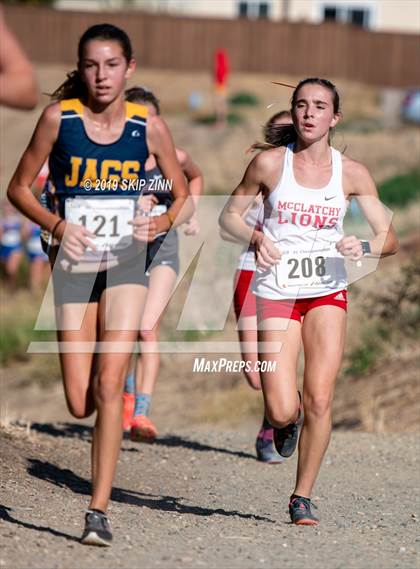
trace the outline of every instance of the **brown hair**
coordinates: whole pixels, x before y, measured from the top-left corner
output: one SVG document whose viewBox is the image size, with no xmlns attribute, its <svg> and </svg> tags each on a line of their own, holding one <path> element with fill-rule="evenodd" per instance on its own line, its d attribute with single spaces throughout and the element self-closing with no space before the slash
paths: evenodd
<svg viewBox="0 0 420 569">
<path fill-rule="evenodd" d="M 78 49 L 78 65 L 82 61 L 86 44 L 92 40 L 104 40 L 117 41 L 120 45 L 122 49 L 124 57 L 128 64 L 133 57 L 132 45 L 128 36 L 123 30 L 111 24 L 105 24 L 93 25 L 87 29 L 79 40 Z M 67 74 L 67 78 L 51 95 L 51 99 L 56 100 L 60 100 L 72 98 L 84 98 L 87 94 L 86 86 L 81 77 L 78 69 Z"/>
<path fill-rule="evenodd" d="M 265 150 L 289 144 L 289 138 L 291 142 L 291 136 L 286 136 L 286 132 L 295 132 L 293 124 L 290 123 L 291 119 L 291 112 L 288 110 L 282 110 L 271 116 L 266 123 L 263 128 L 264 142 L 258 142 L 252 145 L 250 149 L 251 151 L 260 150 Z M 280 120 L 285 120 L 283 124 L 277 122 Z"/>
<path fill-rule="evenodd" d="M 264 150 L 287 145 L 297 142 L 297 134 L 293 124 L 281 125 L 276 125 L 274 121 L 278 120 L 275 117 L 289 111 L 282 111 L 269 119 L 264 128 L 264 133 L 265 143 L 256 143 L 251 146 L 251 150 Z M 316 77 L 311 77 L 300 81 L 294 90 L 291 100 L 291 111 L 293 111 L 297 101 L 298 92 L 304 85 L 311 84 L 319 85 L 329 90 L 332 98 L 334 114 L 340 112 L 340 97 L 334 84 L 328 80 Z M 291 112 L 288 113 L 291 117 Z M 270 120 L 273 123 L 270 125 Z"/>
</svg>

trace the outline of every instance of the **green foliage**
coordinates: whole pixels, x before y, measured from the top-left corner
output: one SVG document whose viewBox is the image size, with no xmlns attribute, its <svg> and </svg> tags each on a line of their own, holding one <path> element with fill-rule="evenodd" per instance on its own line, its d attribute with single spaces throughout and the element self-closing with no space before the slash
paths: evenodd
<svg viewBox="0 0 420 569">
<path fill-rule="evenodd" d="M 187 342 L 190 342 L 201 341 L 210 337 L 214 334 L 214 331 L 210 330 L 202 330 L 204 331 L 196 330 L 185 330 L 183 333 L 183 340 Z"/>
<path fill-rule="evenodd" d="M 55 339 L 55 335 L 53 332 L 39 331 L 34 332 L 34 319 L 30 318 L 23 321 L 5 324 L 3 321 L 0 331 L 0 343 L 1 363 L 4 365 L 16 360 L 25 360 L 30 357 L 25 353 L 31 341 L 50 341 Z"/>
<path fill-rule="evenodd" d="M 393 337 L 400 334 L 406 337 L 414 338 L 418 335 L 420 327 L 420 257 L 417 255 L 409 262 L 402 267 L 401 273 L 395 281 L 390 283 L 378 294 L 370 302 L 367 306 L 368 315 L 379 320 L 381 327 L 393 331 Z"/>
<path fill-rule="evenodd" d="M 245 91 L 241 91 L 232 95 L 229 99 L 229 104 L 236 106 L 258 106 L 260 102 L 259 98 L 255 95 L 249 92 Z"/>
<path fill-rule="evenodd" d="M 17 275 L 17 287 L 20 288 L 27 288 L 30 278 L 30 268 L 29 263 L 26 257 L 24 257 L 21 261 L 19 267 Z"/>
<path fill-rule="evenodd" d="M 211 114 L 207 115 L 200 115 L 194 118 L 194 123 L 202 125 L 215 125 L 217 121 L 216 114 Z M 228 124 L 231 125 L 240 124 L 244 122 L 244 118 L 240 114 L 233 112 L 229 112 L 227 118 Z"/>
<path fill-rule="evenodd" d="M 416 169 L 404 175 L 395 176 L 387 180 L 379 185 L 379 192 L 380 198 L 386 205 L 402 207 L 420 196 L 420 169 Z"/>
<path fill-rule="evenodd" d="M 364 343 L 353 350 L 350 355 L 350 365 L 346 368 L 345 373 L 347 375 L 358 376 L 367 372 L 373 368 L 381 351 L 380 345 L 374 338 L 366 339 Z"/>
<path fill-rule="evenodd" d="M 402 271 L 394 281 L 389 283 L 373 297 L 366 299 L 364 309 L 370 323 L 367 329 L 363 332 L 361 342 L 349 355 L 350 364 L 345 371 L 345 375 L 359 376 L 373 369 L 379 357 L 389 351 L 389 347 L 403 345 L 409 339 L 413 340 L 419 336 L 420 324 L 420 258 L 415 258 L 402 267 Z"/>
<path fill-rule="evenodd" d="M 339 124 L 336 129 L 335 129 L 337 133 L 342 132 L 353 132 L 367 134 L 371 133 L 376 132 L 383 129 L 382 123 L 377 119 L 365 117 L 361 117 L 359 118 L 355 118 L 341 122 Z"/>
<path fill-rule="evenodd" d="M 31 341 L 48 341 L 55 340 L 55 332 L 51 331 L 35 331 L 34 327 L 37 319 L 39 307 L 39 299 L 35 297 L 27 291 L 21 290 L 11 294 L 6 288 L 0 287 L 0 295 L 2 299 L 2 305 L 0 325 L 0 340 L 1 362 L 4 365 L 11 363 L 16 360 L 25 361 L 31 358 L 26 352 Z"/>
</svg>

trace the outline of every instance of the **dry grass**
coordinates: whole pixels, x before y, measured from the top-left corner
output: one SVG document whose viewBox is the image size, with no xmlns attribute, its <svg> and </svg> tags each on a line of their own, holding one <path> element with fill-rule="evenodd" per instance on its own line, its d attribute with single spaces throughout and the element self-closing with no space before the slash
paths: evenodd
<svg viewBox="0 0 420 569">
<path fill-rule="evenodd" d="M 6 414 L 2 413 L 0 419 L 0 430 L 2 434 L 11 437 L 16 438 L 16 437 L 28 439 L 32 438 L 31 427 L 31 421 L 20 420 L 20 421 L 13 420 Z"/>
<path fill-rule="evenodd" d="M 205 395 L 200 402 L 200 406 L 193 421 L 199 423 L 217 424 L 235 427 L 239 425 L 247 417 L 253 416 L 261 420 L 263 416 L 263 406 L 261 394 L 250 389 L 242 378 L 239 378 L 240 383 L 230 388 L 222 390 L 215 390 L 211 393 Z"/>
</svg>

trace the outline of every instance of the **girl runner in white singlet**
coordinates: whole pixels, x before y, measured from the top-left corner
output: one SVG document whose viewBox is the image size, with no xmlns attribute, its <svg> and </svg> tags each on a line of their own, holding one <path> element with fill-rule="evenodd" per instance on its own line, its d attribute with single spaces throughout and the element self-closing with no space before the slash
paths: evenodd
<svg viewBox="0 0 420 569">
<path fill-rule="evenodd" d="M 267 418 L 274 428 L 274 445 L 281 456 L 288 457 L 295 451 L 301 425 L 296 483 L 288 505 L 292 523 L 303 525 L 316 525 L 318 520 L 311 511 L 311 493 L 329 441 L 331 429 L 331 411 L 335 380 L 341 364 L 344 345 L 347 300 L 345 260 L 357 261 L 365 254 L 381 257 L 396 253 L 398 242 L 385 209 L 379 201 L 373 180 L 363 165 L 341 154 L 329 145 L 329 132 L 340 120 L 339 96 L 334 85 L 329 80 L 311 78 L 301 81 L 294 91 L 291 106 L 294 127 L 285 127 L 284 136 L 289 146 L 265 151 L 256 156 L 249 165 L 241 182 L 228 202 L 221 217 L 221 225 L 225 230 L 255 247 L 257 266 L 253 289 L 257 297 L 257 311 L 260 342 L 281 346 L 280 351 L 265 352 L 261 349 L 260 360 L 276 361 L 276 372 L 261 372 Z M 367 242 L 343 234 L 343 219 L 348 201 L 356 196 L 374 233 L 374 238 Z M 241 216 L 262 186 L 267 192 L 262 230 L 249 228 Z M 297 363 L 301 342 L 305 353 L 303 397 L 297 391 Z"/>
</svg>

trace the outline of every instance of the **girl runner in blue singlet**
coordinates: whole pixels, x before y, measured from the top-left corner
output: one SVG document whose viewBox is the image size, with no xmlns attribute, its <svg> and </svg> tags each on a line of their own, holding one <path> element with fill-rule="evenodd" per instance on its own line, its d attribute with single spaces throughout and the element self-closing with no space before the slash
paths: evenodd
<svg viewBox="0 0 420 569">
<path fill-rule="evenodd" d="M 9 185 L 8 196 L 19 210 L 53 236 L 59 245 L 58 250 L 52 252 L 54 292 L 58 325 L 58 337 L 65 394 L 70 412 L 79 419 L 97 412 L 92 445 L 92 495 L 82 538 L 84 544 L 111 545 L 112 535 L 106 513 L 119 452 L 122 433 L 122 395 L 125 376 L 137 336 L 147 290 L 144 243 L 185 219 L 180 214 L 188 194 L 169 131 L 161 117 L 148 118 L 145 106 L 125 102 L 125 87 L 135 68 L 130 40 L 124 31 L 112 25 L 102 24 L 88 29 L 80 39 L 78 50 L 78 68 L 54 94 L 57 101 L 44 110 L 29 144 Z M 165 214 L 150 218 L 136 214 L 136 208 L 144 177 L 144 166 L 149 152 L 154 154 L 165 177 L 173 180 L 174 201 Z M 30 189 L 47 156 L 57 204 L 56 214 L 41 206 Z"/>
</svg>

